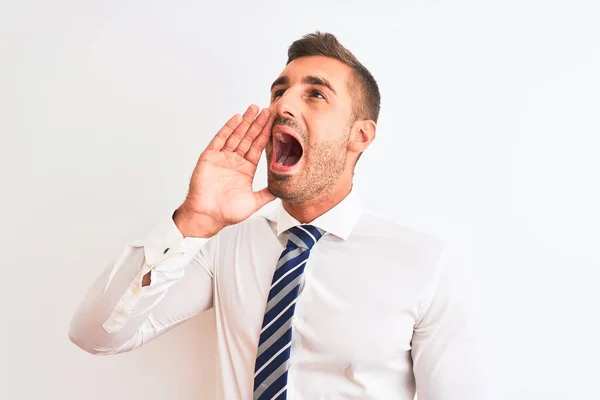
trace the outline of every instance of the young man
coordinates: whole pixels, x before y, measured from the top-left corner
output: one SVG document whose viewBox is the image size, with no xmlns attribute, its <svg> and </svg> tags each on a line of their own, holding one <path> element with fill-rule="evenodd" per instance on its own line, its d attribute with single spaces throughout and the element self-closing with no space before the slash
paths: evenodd
<svg viewBox="0 0 600 400">
<path fill-rule="evenodd" d="M 353 171 L 360 156 L 375 138 L 381 97 L 375 80 L 365 67 L 330 34 L 316 32 L 294 42 L 289 49 L 287 65 L 271 87 L 271 106 L 258 113 L 257 106 L 250 106 L 243 116 L 235 115 L 220 130 L 198 159 L 184 203 L 143 240 L 127 246 L 116 263 L 101 276 L 73 318 L 69 337 L 77 345 L 92 354 L 112 354 L 129 351 L 209 308 L 215 308 L 218 349 L 218 398 L 228 399 L 413 399 L 416 391 L 420 400 L 484 400 L 477 334 L 477 315 L 468 273 L 457 253 L 443 240 L 387 221 L 366 212 L 353 188 Z M 264 149 L 268 163 L 268 187 L 253 193 L 253 176 Z M 277 198 L 271 213 L 256 211 Z"/>
</svg>

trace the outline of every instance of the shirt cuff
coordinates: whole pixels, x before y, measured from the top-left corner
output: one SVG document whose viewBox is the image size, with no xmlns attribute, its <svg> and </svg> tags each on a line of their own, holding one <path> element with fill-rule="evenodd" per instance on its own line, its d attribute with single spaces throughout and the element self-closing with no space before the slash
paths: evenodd
<svg viewBox="0 0 600 400">
<path fill-rule="evenodd" d="M 152 268 L 168 257 L 176 253 L 185 252 L 184 247 L 184 237 L 177 227 L 171 215 L 160 222 L 143 241 L 145 257 L 147 264 Z"/>
<path fill-rule="evenodd" d="M 184 237 L 177 227 L 172 217 L 171 215 L 160 222 L 155 228 L 145 239 L 142 243 L 144 250 L 145 261 L 142 272 L 138 278 L 133 282 L 134 292 L 136 294 L 141 291 L 145 295 L 153 294 L 160 285 L 157 285 L 158 281 L 154 279 L 154 271 L 161 275 L 165 275 L 174 278 L 179 278 L 179 272 L 183 270 L 185 263 L 190 261 L 210 239 L 208 238 Z M 153 272 L 151 285 L 143 288 L 141 286 L 143 276 L 151 271 Z M 171 263 L 171 261 L 181 257 L 184 256 L 184 263 Z"/>
<path fill-rule="evenodd" d="M 132 245 L 134 247 L 143 247 L 145 260 L 141 270 L 130 285 L 113 310 L 110 316 L 102 326 L 109 333 L 114 333 L 120 330 L 130 317 L 133 309 L 142 300 L 160 293 L 164 294 L 165 290 L 184 276 L 184 267 L 200 250 L 210 239 L 206 238 L 183 237 L 173 220 L 171 215 L 160 222 L 145 239 Z M 149 286 L 142 287 L 142 278 L 151 271 L 151 282 Z M 178 262 L 171 262 L 177 259 L 181 260 Z M 161 299 L 160 295 L 157 300 Z"/>
</svg>

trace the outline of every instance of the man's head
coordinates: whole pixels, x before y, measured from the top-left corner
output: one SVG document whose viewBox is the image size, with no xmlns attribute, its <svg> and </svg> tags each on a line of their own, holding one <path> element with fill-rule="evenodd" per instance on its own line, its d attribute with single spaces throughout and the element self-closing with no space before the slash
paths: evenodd
<svg viewBox="0 0 600 400">
<path fill-rule="evenodd" d="M 275 117 L 272 136 L 267 146 L 268 178 L 269 188 L 272 193 L 289 203 L 302 203 L 310 200 L 327 190 L 333 190 L 345 179 L 351 180 L 354 167 L 361 154 L 374 139 L 380 106 L 380 95 L 376 81 L 364 66 L 330 34 L 317 33 L 306 35 L 293 43 L 289 49 L 286 67 L 272 85 L 270 110 Z"/>
</svg>

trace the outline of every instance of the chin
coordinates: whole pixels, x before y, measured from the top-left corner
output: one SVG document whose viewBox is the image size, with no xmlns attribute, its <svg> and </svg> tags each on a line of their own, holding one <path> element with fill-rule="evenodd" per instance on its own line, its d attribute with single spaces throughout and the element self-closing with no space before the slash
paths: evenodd
<svg viewBox="0 0 600 400">
<path fill-rule="evenodd" d="M 296 203 L 300 201 L 301 197 L 298 192 L 294 187 L 291 181 L 292 176 L 275 174 L 270 171 L 268 178 L 268 188 L 270 192 L 278 198 L 289 203 Z"/>
<path fill-rule="evenodd" d="M 268 175 L 268 187 L 272 194 L 278 195 L 281 192 L 288 192 L 290 189 L 290 181 L 292 176 L 287 175 L 283 175 L 277 174 L 269 170 Z"/>
</svg>

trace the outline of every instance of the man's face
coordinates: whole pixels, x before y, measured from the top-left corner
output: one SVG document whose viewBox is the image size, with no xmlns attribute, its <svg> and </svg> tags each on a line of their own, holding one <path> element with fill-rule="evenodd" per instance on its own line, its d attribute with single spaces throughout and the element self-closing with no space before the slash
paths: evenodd
<svg viewBox="0 0 600 400">
<path fill-rule="evenodd" d="M 353 121 L 352 102 L 348 84 L 352 74 L 351 68 L 337 60 L 322 56 L 301 57 L 288 64 L 272 86 L 270 110 L 275 117 L 271 137 L 266 148 L 266 154 L 268 166 L 268 185 L 270 192 L 289 203 L 301 203 L 312 199 L 337 182 L 346 168 L 352 168 L 347 161 L 349 139 Z"/>
</svg>

